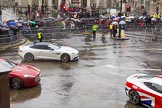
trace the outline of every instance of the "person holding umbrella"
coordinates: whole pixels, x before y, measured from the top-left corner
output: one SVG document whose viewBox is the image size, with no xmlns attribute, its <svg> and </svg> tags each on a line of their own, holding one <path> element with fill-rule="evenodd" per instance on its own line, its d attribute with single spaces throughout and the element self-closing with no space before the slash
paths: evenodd
<svg viewBox="0 0 162 108">
<path fill-rule="evenodd" d="M 117 30 L 118 22 L 114 21 L 112 22 L 113 28 L 112 27 L 113 38 L 116 38 Z"/>
</svg>

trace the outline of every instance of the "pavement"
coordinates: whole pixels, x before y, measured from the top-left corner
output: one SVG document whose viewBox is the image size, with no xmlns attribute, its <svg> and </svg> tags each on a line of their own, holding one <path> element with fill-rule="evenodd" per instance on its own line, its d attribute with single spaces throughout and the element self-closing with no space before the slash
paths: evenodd
<svg viewBox="0 0 162 108">
<path fill-rule="evenodd" d="M 21 45 L 25 45 L 30 43 L 30 42 L 27 38 L 23 38 L 14 43 L 13 44 L 3 45 L 0 46 L 0 51 L 4 51 L 10 48 L 15 48 L 15 49 L 19 47 Z"/>
</svg>

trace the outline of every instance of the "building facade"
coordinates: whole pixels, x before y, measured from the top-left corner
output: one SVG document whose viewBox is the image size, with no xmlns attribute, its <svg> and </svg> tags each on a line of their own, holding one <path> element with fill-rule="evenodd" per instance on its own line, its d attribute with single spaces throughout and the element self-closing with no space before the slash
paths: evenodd
<svg viewBox="0 0 162 108">
<path fill-rule="evenodd" d="M 147 14 L 160 13 L 161 15 L 162 11 L 162 0 L 1 0 L 1 2 L 0 0 L 1 6 L 5 4 L 13 5 L 17 5 L 23 7 L 27 7 L 29 5 L 33 6 L 32 5 L 34 4 L 38 6 L 40 9 L 43 4 L 48 6 L 50 8 L 54 6 L 59 9 L 61 4 L 64 2 L 65 3 L 67 7 L 72 4 L 76 6 L 82 6 L 87 7 L 87 8 L 92 6 L 92 5 L 98 8 L 103 8 L 112 9 L 112 8 L 120 10 L 121 8 L 121 1 L 122 1 L 122 12 L 125 12 L 125 7 L 126 5 L 130 5 L 131 7 L 131 11 L 140 15 L 142 14 L 142 12 L 146 11 Z"/>
<path fill-rule="evenodd" d="M 105 9 L 108 3 L 108 1 L 106 0 L 16 0 L 12 2 L 18 3 L 19 6 L 23 6 L 32 5 L 33 3 L 39 6 L 43 5 L 41 4 L 46 4 L 50 7 L 52 7 L 54 5 L 58 7 L 59 9 L 59 5 L 60 6 L 62 2 L 65 2 L 68 7 L 71 3 L 72 4 L 76 6 L 80 6 L 89 7 L 92 5 L 96 5 L 96 7 L 100 6 L 101 7 L 105 7 Z"/>
</svg>

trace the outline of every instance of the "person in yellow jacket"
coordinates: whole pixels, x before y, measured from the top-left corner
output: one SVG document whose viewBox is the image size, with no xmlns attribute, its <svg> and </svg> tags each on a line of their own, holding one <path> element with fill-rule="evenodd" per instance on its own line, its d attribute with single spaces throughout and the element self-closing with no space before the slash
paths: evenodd
<svg viewBox="0 0 162 108">
<path fill-rule="evenodd" d="M 93 39 L 96 39 L 96 37 L 97 25 L 95 22 L 94 25 L 92 27 L 93 35 Z"/>
<path fill-rule="evenodd" d="M 112 38 L 113 32 L 113 24 L 110 24 L 109 26 L 110 34 L 110 38 Z"/>
<path fill-rule="evenodd" d="M 43 36 L 40 30 L 39 30 L 37 34 L 37 38 L 41 43 L 43 40 Z"/>
</svg>

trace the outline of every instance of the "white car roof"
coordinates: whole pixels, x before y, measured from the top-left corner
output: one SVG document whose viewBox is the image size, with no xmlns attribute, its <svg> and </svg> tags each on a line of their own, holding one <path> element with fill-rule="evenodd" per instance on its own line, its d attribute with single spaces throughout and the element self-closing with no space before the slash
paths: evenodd
<svg viewBox="0 0 162 108">
<path fill-rule="evenodd" d="M 49 45 L 53 43 L 48 42 L 39 42 L 34 44 L 35 45 Z"/>
<path fill-rule="evenodd" d="M 149 82 L 158 84 L 162 86 L 162 75 L 154 75 L 140 74 L 133 74 L 135 75 L 130 75 L 132 76 L 128 77 L 127 81 L 135 83 L 137 83 L 137 79 L 139 82 Z"/>
</svg>

